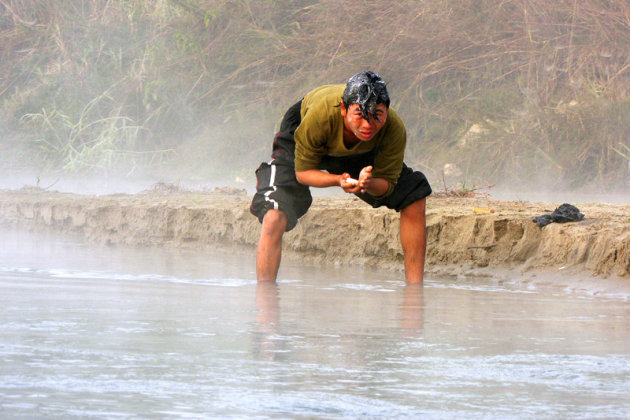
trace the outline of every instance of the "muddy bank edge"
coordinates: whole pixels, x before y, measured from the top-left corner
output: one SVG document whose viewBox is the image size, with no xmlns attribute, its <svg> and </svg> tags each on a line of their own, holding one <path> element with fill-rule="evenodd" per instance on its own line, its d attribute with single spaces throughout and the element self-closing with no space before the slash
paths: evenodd
<svg viewBox="0 0 630 420">
<path fill-rule="evenodd" d="M 630 277 L 630 205 L 587 203 L 577 205 L 586 216 L 583 221 L 561 224 L 553 223 L 541 229 L 532 220 L 535 216 L 553 211 L 555 204 L 503 201 L 473 198 L 443 198 L 429 197 L 427 208 L 427 271 L 445 273 L 469 273 L 483 275 L 496 270 L 517 270 L 522 273 L 537 270 L 558 272 L 564 270 L 603 277 Z M 89 241 L 112 244 L 176 246 L 244 246 L 254 251 L 260 231 L 260 224 L 249 212 L 250 197 L 240 192 L 183 193 L 92 196 L 44 191 L 35 189 L 0 190 L 0 225 L 81 234 Z M 296 258 L 324 264 L 356 264 L 402 271 L 403 258 L 399 240 L 399 214 L 385 209 L 372 209 L 354 197 L 316 197 L 312 208 L 293 231 L 284 236 L 285 258 Z"/>
</svg>

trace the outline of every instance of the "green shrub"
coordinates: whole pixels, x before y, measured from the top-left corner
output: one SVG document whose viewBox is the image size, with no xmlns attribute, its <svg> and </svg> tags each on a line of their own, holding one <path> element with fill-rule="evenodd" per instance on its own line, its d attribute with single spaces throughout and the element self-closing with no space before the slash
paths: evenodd
<svg viewBox="0 0 630 420">
<path fill-rule="evenodd" d="M 1 121 L 6 130 L 17 131 L 50 167 L 102 171 L 117 164 L 137 167 L 139 155 L 149 162 L 174 165 L 184 163 L 188 172 L 213 167 L 212 176 L 250 172 L 260 160 L 268 157 L 272 135 L 285 109 L 319 83 L 342 83 L 353 73 L 368 68 L 380 72 L 389 83 L 394 105 L 408 125 L 409 143 L 406 159 L 433 178 L 439 177 L 446 162 L 465 168 L 466 181 L 509 182 L 552 180 L 557 186 L 594 184 L 606 189 L 629 180 L 627 138 L 630 69 L 627 65 L 627 47 L 630 43 L 630 8 L 625 2 L 532 0 L 497 3 L 489 0 L 376 1 L 298 0 L 138 0 L 134 1 L 80 0 L 53 2 L 17 0 L 0 2 L 0 72 L 8 77 L 0 79 Z M 474 126 L 484 130 L 463 148 L 461 139 Z"/>
</svg>

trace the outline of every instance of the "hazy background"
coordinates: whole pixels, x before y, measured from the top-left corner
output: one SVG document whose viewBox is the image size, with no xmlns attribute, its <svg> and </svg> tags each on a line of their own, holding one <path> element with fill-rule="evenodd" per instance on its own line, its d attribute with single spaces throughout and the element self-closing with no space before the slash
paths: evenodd
<svg viewBox="0 0 630 420">
<path fill-rule="evenodd" d="M 269 156 L 273 134 L 286 108 L 319 84 L 345 82 L 350 75 L 367 68 L 381 73 L 388 83 L 394 106 L 408 127 L 407 164 L 425 172 L 436 190 L 447 187 L 468 189 L 494 185 L 493 191 L 516 191 L 514 198 L 528 198 L 534 193 L 582 192 L 625 193 L 630 187 L 630 1 L 464 0 L 391 1 L 221 0 L 70 0 L 60 1 L 0 0 L 0 142 L 2 187 L 29 184 L 46 188 L 61 179 L 74 179 L 76 188 L 86 192 L 119 189 L 158 180 L 190 185 L 234 184 L 253 189 L 255 167 Z"/>
</svg>

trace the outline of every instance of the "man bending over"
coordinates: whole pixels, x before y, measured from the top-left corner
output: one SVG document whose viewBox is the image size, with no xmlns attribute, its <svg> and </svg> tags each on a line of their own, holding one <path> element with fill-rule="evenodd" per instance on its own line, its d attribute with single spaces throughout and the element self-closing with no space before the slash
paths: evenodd
<svg viewBox="0 0 630 420">
<path fill-rule="evenodd" d="M 263 223 L 257 253 L 257 276 L 259 281 L 275 281 L 280 266 L 283 233 L 295 227 L 299 218 L 306 213 L 312 202 L 309 187 L 340 187 L 347 193 L 354 194 L 374 207 L 385 206 L 400 212 L 400 237 L 404 253 L 406 278 L 407 283 L 422 283 L 426 248 L 426 223 L 425 219 L 426 197 L 432 193 L 425 175 L 408 167 L 403 162 L 406 139 L 405 125 L 394 110 L 389 108 L 390 100 L 385 82 L 377 73 L 366 71 L 352 76 L 345 85 L 325 85 L 312 90 L 300 101 L 289 108 L 281 123 L 280 130 L 275 137 L 271 161 L 262 163 L 256 171 L 257 190 L 249 210 Z"/>
</svg>

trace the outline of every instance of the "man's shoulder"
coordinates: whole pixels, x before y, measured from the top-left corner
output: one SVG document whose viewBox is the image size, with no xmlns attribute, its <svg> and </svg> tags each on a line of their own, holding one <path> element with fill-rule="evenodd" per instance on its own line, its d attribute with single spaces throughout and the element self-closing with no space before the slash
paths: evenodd
<svg viewBox="0 0 630 420">
<path fill-rule="evenodd" d="M 390 133 L 394 132 L 398 133 L 399 132 L 405 132 L 406 128 L 404 122 L 398 114 L 394 109 L 390 107 L 388 111 L 387 119 L 384 128 L 383 126 L 383 131 Z"/>
<path fill-rule="evenodd" d="M 312 90 L 304 96 L 304 100 L 308 103 L 319 103 L 323 102 L 327 104 L 331 104 L 338 105 L 341 100 L 345 86 L 344 84 L 329 84 L 320 86 Z"/>
<path fill-rule="evenodd" d="M 394 109 L 390 107 L 388 110 L 388 119 L 397 124 L 404 126 L 404 122 L 403 121 L 399 115 Z"/>
</svg>

